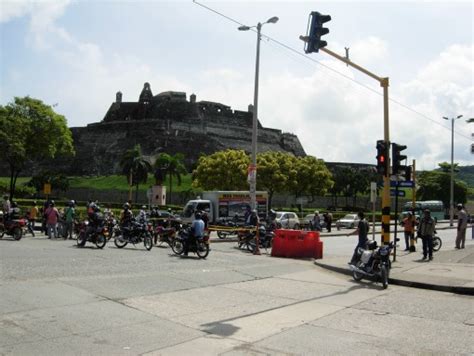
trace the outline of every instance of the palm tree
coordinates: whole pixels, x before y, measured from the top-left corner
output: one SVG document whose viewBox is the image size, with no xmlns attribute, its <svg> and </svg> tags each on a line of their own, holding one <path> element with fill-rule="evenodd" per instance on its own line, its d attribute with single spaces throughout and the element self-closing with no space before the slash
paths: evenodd
<svg viewBox="0 0 474 356">
<path fill-rule="evenodd" d="M 181 175 L 188 173 L 183 163 L 184 157 L 180 152 L 174 155 L 170 155 L 166 153 L 161 153 L 158 157 L 155 163 L 155 170 L 154 174 L 157 185 L 161 184 L 164 178 L 169 177 L 170 191 L 168 202 L 171 202 L 172 187 L 172 183 L 173 177 L 177 177 L 178 185 L 181 185 Z"/>
<path fill-rule="evenodd" d="M 142 154 L 141 148 L 140 144 L 136 144 L 132 149 L 127 150 L 121 160 L 120 164 L 122 168 L 122 173 L 126 176 L 128 183 L 130 187 L 129 194 L 129 200 L 131 200 L 132 188 L 134 184 L 136 187 L 136 192 L 135 201 L 137 203 L 139 183 L 146 183 L 148 178 L 148 174 L 152 169 L 151 164 L 146 160 Z"/>
</svg>

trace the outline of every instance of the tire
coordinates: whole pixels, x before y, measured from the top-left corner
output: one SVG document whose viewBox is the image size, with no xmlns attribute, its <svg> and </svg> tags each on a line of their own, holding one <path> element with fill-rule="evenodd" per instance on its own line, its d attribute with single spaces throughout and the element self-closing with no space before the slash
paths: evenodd
<svg viewBox="0 0 474 356">
<path fill-rule="evenodd" d="M 199 257 L 203 259 L 204 259 L 208 256 L 209 252 L 209 245 L 201 241 L 197 243 L 197 247 L 196 252 Z"/>
<path fill-rule="evenodd" d="M 220 239 L 224 239 L 229 235 L 226 233 L 221 231 L 217 231 L 217 234 Z"/>
<path fill-rule="evenodd" d="M 351 223 L 350 228 L 353 229 L 355 227 L 353 223 Z"/>
<path fill-rule="evenodd" d="M 76 242 L 78 247 L 83 247 L 85 245 L 86 241 L 85 232 L 80 232 L 78 236 L 77 235 L 77 239 Z"/>
<path fill-rule="evenodd" d="M 442 240 L 437 236 L 436 235 L 433 239 L 433 251 L 435 252 L 439 251 L 442 246 Z"/>
<path fill-rule="evenodd" d="M 180 239 L 173 239 L 175 240 L 171 243 L 171 247 L 174 253 L 178 255 L 179 255 L 183 254 L 184 250 L 184 246 L 182 240 Z"/>
<path fill-rule="evenodd" d="M 388 274 L 387 267 L 384 265 L 383 264 L 380 268 L 380 273 L 381 281 L 383 289 L 387 289 L 388 285 Z"/>
<path fill-rule="evenodd" d="M 107 240 L 105 236 L 101 233 L 97 235 L 96 242 L 96 246 L 101 249 L 106 245 Z"/>
<path fill-rule="evenodd" d="M 117 248 L 121 248 L 125 247 L 128 243 L 128 241 L 124 241 L 120 240 L 120 237 L 122 237 L 122 235 L 118 235 L 116 236 L 115 236 L 114 240 L 114 244 L 115 244 Z"/>
<path fill-rule="evenodd" d="M 300 229 L 300 225 L 299 224 L 295 224 L 293 228 L 295 230 L 299 230 Z"/>
<path fill-rule="evenodd" d="M 23 234 L 23 230 L 19 227 L 18 227 L 14 228 L 14 229 L 12 233 L 13 238 L 17 241 L 21 239 Z"/>
<path fill-rule="evenodd" d="M 353 271 L 353 279 L 356 281 L 360 281 L 363 277 L 364 275 L 360 273 L 356 272 L 358 271 Z M 357 262 L 356 265 L 357 268 L 360 268 L 360 262 Z"/>
<path fill-rule="evenodd" d="M 149 252 L 152 249 L 153 245 L 153 239 L 151 235 L 147 233 L 144 237 L 144 246 Z"/>
</svg>

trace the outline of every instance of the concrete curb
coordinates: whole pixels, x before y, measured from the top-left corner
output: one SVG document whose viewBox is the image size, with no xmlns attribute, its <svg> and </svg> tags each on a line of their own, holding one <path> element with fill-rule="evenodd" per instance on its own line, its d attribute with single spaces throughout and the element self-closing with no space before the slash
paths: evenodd
<svg viewBox="0 0 474 356">
<path fill-rule="evenodd" d="M 474 295 L 474 287 L 452 286 L 438 285 L 426 283 L 410 281 L 394 278 L 389 278 L 389 283 L 397 285 L 415 288 L 432 290 L 452 293 L 466 295 Z M 344 268 L 337 266 L 327 264 L 316 261 L 314 261 L 314 264 L 319 267 L 339 273 L 347 275 L 352 276 L 352 272 L 348 268 Z"/>
</svg>

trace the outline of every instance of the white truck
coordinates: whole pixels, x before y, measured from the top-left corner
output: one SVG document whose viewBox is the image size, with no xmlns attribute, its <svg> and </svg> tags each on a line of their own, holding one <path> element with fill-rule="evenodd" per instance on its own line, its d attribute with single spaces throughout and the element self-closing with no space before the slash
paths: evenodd
<svg viewBox="0 0 474 356">
<path fill-rule="evenodd" d="M 236 215 L 242 219 L 246 211 L 250 206 L 251 199 L 248 191 L 207 191 L 202 193 L 202 197 L 198 197 L 188 201 L 183 210 L 182 215 L 182 219 L 183 223 L 191 223 L 194 219 L 194 213 L 197 211 L 203 211 L 207 212 L 209 219 L 209 224 L 216 224 L 219 220 L 226 219 L 233 219 Z M 263 191 L 257 191 L 256 196 L 258 213 L 261 218 L 265 218 L 268 211 L 268 193 Z"/>
</svg>

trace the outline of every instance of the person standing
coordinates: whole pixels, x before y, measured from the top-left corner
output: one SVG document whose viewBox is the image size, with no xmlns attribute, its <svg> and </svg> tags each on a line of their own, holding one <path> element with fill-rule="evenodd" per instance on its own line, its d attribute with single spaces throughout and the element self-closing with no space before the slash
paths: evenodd
<svg viewBox="0 0 474 356">
<path fill-rule="evenodd" d="M 8 195 L 5 195 L 4 194 L 2 207 L 3 215 L 4 220 L 6 220 L 8 215 L 11 208 L 11 204 Z"/>
<path fill-rule="evenodd" d="M 420 221 L 418 232 L 422 239 L 423 253 L 423 260 L 426 260 L 428 255 L 430 261 L 433 260 L 433 237 L 435 230 L 435 222 L 430 213 L 430 209 L 425 209 L 423 218 Z"/>
<path fill-rule="evenodd" d="M 406 248 L 405 251 L 409 251 L 410 249 L 410 240 L 414 238 L 414 232 L 415 224 L 416 220 L 411 212 L 408 212 L 407 216 L 402 220 L 402 224 L 404 228 L 404 232 Z"/>
<path fill-rule="evenodd" d="M 329 210 L 326 215 L 327 220 L 326 224 L 327 232 L 331 232 L 332 223 L 333 219 L 332 213 Z"/>
<path fill-rule="evenodd" d="M 28 216 L 28 231 L 33 235 L 31 236 L 35 237 L 34 229 L 35 227 L 35 223 L 39 213 L 39 210 L 37 206 L 37 202 L 35 201 L 33 201 L 33 206 L 30 208 Z"/>
<path fill-rule="evenodd" d="M 57 223 L 58 223 L 59 213 L 55 205 L 54 201 L 51 201 L 48 208 L 46 209 L 45 213 L 46 221 L 46 225 L 47 229 L 48 239 L 51 239 L 53 234 L 55 240 L 58 236 Z"/>
<path fill-rule="evenodd" d="M 464 249 L 465 247 L 466 232 L 467 228 L 468 217 L 466 212 L 464 209 L 462 204 L 457 204 L 458 217 L 457 234 L 456 238 L 455 247 L 457 249 Z"/>
<path fill-rule="evenodd" d="M 73 239 L 73 235 L 75 214 L 75 206 L 74 201 L 70 201 L 67 208 L 65 210 L 66 231 L 66 233 L 64 239 Z"/>
<path fill-rule="evenodd" d="M 358 235 L 358 243 L 354 251 L 353 255 L 349 264 L 355 264 L 357 261 L 357 252 L 359 247 L 365 249 L 366 249 L 367 244 L 368 240 L 368 235 L 369 227 L 368 223 L 365 219 L 365 215 L 361 210 L 358 214 L 359 220 L 360 218 L 357 229 L 355 230 L 351 233 L 347 234 L 347 236 L 356 235 Z"/>
<path fill-rule="evenodd" d="M 315 211 L 312 222 L 313 224 L 313 229 L 316 231 L 321 231 L 321 219 L 319 215 L 319 211 Z"/>
</svg>

